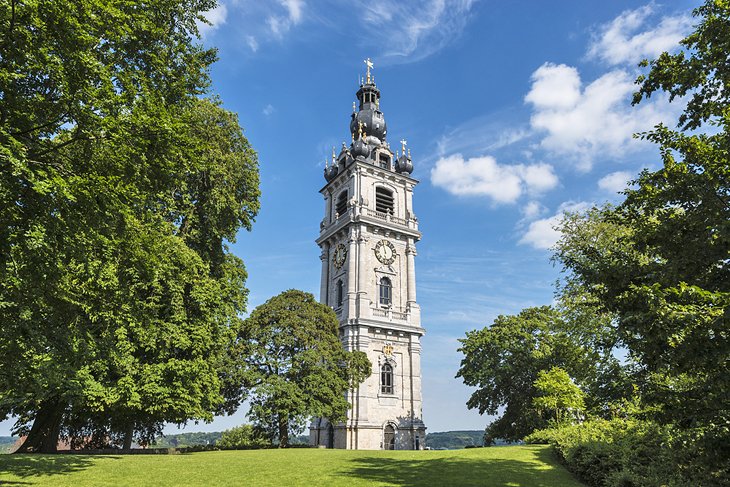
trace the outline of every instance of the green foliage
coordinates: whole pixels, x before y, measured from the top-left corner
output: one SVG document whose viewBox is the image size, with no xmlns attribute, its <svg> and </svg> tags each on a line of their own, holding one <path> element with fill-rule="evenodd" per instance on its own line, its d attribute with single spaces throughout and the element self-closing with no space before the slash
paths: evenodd
<svg viewBox="0 0 730 487">
<path fill-rule="evenodd" d="M 221 438 L 222 434 L 221 432 L 193 432 L 191 433 L 167 434 L 155 439 L 154 443 L 151 446 L 155 448 L 181 448 L 214 445 Z"/>
<path fill-rule="evenodd" d="M 479 429 L 474 431 L 456 431 L 429 433 L 426 436 L 426 444 L 429 448 L 436 449 L 461 449 L 470 446 L 482 446 L 484 432 Z"/>
<path fill-rule="evenodd" d="M 0 5 L 0 25 L 4 25 L 0 66 L 0 300 L 0 416 L 17 415 L 16 431 L 30 434 L 23 448 L 53 451 L 59 432 L 81 446 L 102 446 L 135 436 L 144 443 L 157 436 L 164 421 L 208 420 L 225 405 L 229 373 L 225 357 L 247 299 L 244 263 L 228 252 L 224 241 L 233 241 L 240 227 L 249 229 L 259 206 L 257 157 L 243 135 L 235 115 L 221 108 L 219 100 L 202 98 L 209 86 L 208 71 L 216 53 L 197 44 L 195 21 L 216 3 L 210 0 L 156 0 L 142 4 L 135 2 L 14 0 Z"/>
<path fill-rule="evenodd" d="M 537 378 L 533 384 L 536 392 L 533 402 L 535 408 L 553 413 L 557 424 L 561 424 L 579 419 L 585 408 L 584 393 L 571 379 L 567 372 L 559 367 L 554 367 L 549 370 L 542 370 L 538 372 Z"/>
<path fill-rule="evenodd" d="M 614 315 L 617 334 L 642 369 L 644 400 L 658 407 L 657 420 L 700 432 L 706 440 L 730 457 L 730 410 L 727 399 L 730 392 L 730 197 L 730 109 L 727 54 L 730 43 L 730 4 L 725 1 L 708 1 L 694 12 L 699 21 L 694 32 L 681 42 L 684 51 L 674 54 L 665 53 L 649 64 L 649 73 L 638 80 L 641 86 L 633 101 L 639 103 L 661 89 L 673 98 L 686 97 L 687 104 L 678 124 L 681 130 L 671 130 L 663 125 L 639 136 L 659 145 L 663 167 L 656 171 L 643 170 L 619 207 L 599 209 L 566 222 L 556 257 L 571 274 L 570 279 L 587 289 L 606 311 Z"/>
<path fill-rule="evenodd" d="M 571 333 L 571 325 L 567 323 L 562 312 L 553 308 L 545 306 L 537 308 L 528 308 L 514 316 L 499 316 L 489 328 L 468 332 L 459 350 L 464 354 L 457 377 L 462 377 L 466 385 L 478 387 L 467 403 L 468 408 L 477 408 L 481 414 L 496 414 L 504 407 L 503 415 L 487 427 L 487 436 L 514 441 L 521 439 L 535 429 L 547 426 L 547 420 L 533 406 L 533 401 L 537 394 L 535 383 L 540 372 L 560 366 L 581 384 L 591 384 L 599 374 L 597 364 L 610 361 L 610 357 L 603 356 L 596 350 L 581 343 Z"/>
<path fill-rule="evenodd" d="M 706 462 L 707 454 L 701 441 L 681 430 L 649 421 L 634 419 L 615 418 L 611 420 L 596 419 L 579 424 L 535 431 L 524 439 L 529 444 L 551 444 L 567 467 L 580 478 L 590 485 L 599 487 L 654 486 L 709 486 L 722 485 L 730 472 L 726 460 L 714 455 L 715 462 Z"/>
<path fill-rule="evenodd" d="M 307 420 L 314 416 L 324 417 L 333 422 L 344 420 L 349 406 L 345 394 L 350 387 L 365 380 L 371 372 L 372 366 L 364 352 L 346 352 L 338 336 L 339 323 L 332 309 L 316 301 L 313 295 L 298 290 L 290 290 L 272 298 L 255 309 L 245 321 L 239 335 L 239 359 L 246 367 L 246 376 L 242 385 L 251 391 L 249 416 L 260 429 L 264 430 L 273 442 L 276 438 L 282 447 L 288 446 L 289 431 L 300 432 Z"/>
<path fill-rule="evenodd" d="M 261 447 L 272 444 L 268 440 L 260 436 L 260 432 L 256 431 L 252 425 L 245 424 L 245 425 L 238 426 L 223 432 L 219 440 L 216 442 L 216 446 L 223 449 L 237 449 Z"/>
</svg>

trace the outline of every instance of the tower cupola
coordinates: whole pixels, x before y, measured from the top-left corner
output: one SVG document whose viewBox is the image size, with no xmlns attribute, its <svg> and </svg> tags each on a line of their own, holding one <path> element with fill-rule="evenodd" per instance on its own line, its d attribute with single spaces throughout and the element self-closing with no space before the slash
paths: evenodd
<svg viewBox="0 0 730 487">
<path fill-rule="evenodd" d="M 357 136 L 360 126 L 363 125 L 363 130 L 367 135 L 376 137 L 380 142 L 384 142 L 387 132 L 387 126 L 383 114 L 380 110 L 380 91 L 375 84 L 374 78 L 370 75 L 370 69 L 374 66 L 369 58 L 365 62 L 367 66 L 367 73 L 356 95 L 359 102 L 359 111 L 353 113 L 351 118 L 350 129 L 354 139 Z"/>
</svg>

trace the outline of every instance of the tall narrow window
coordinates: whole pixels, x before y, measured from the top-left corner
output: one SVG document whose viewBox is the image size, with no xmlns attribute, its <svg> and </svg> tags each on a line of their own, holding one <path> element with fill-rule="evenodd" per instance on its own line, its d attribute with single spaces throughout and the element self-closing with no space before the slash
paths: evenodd
<svg viewBox="0 0 730 487">
<path fill-rule="evenodd" d="M 383 187 L 376 187 L 376 211 L 384 213 L 393 213 L 394 209 L 394 199 L 393 192 Z"/>
<path fill-rule="evenodd" d="M 342 306 L 343 302 L 344 294 L 344 287 L 343 282 L 341 279 L 337 281 L 336 288 L 336 299 L 337 305 L 338 307 Z"/>
<path fill-rule="evenodd" d="M 383 153 L 379 154 L 379 166 L 382 168 L 386 169 L 390 169 L 390 157 L 387 155 Z"/>
<path fill-rule="evenodd" d="M 381 368 L 381 394 L 394 394 L 393 379 L 393 369 L 391 365 L 386 362 Z"/>
<path fill-rule="evenodd" d="M 347 202 L 348 194 L 347 189 L 339 194 L 336 204 L 336 208 L 335 210 L 338 216 L 342 216 L 346 212 L 347 208 Z"/>
<path fill-rule="evenodd" d="M 392 285 L 390 279 L 386 277 L 380 278 L 379 287 L 379 300 L 381 305 L 387 306 L 391 304 L 392 300 Z"/>
</svg>

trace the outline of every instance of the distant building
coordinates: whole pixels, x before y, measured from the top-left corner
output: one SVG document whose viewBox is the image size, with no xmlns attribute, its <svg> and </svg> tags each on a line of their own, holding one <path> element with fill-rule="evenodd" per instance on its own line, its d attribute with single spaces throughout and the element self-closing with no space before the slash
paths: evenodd
<svg viewBox="0 0 730 487">
<path fill-rule="evenodd" d="M 413 189 L 419 182 L 410 176 L 413 166 L 405 141 L 401 141 L 401 154 L 394 153 L 386 140 L 386 123 L 380 107 L 380 92 L 370 74 L 371 62 L 367 60 L 367 75 L 357 92 L 359 109 L 353 104 L 350 126 L 352 141 L 349 147 L 343 146 L 338 156 L 332 153 L 332 164 L 326 164 L 324 176 L 327 182 L 320 191 L 325 201 L 325 213 L 317 243 L 321 249 L 322 270 L 320 300 L 334 309 L 340 321 L 340 337 L 346 349 L 365 351 L 373 365 L 373 373 L 361 386 L 347 394 L 352 407 L 345 423 L 331 424 L 324 418 L 314 420 L 310 428 L 310 444 L 335 448 L 358 449 L 424 449 L 426 429 L 422 419 L 421 371 L 421 338 L 425 332 L 421 325 L 420 308 L 416 301 L 415 245 L 421 237 L 413 207 Z"/>
</svg>

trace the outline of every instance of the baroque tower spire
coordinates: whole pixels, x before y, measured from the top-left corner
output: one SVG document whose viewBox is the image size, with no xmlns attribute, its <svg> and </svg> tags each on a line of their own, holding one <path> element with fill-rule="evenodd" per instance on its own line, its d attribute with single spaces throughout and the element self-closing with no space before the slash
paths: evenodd
<svg viewBox="0 0 730 487">
<path fill-rule="evenodd" d="M 420 309 L 416 299 L 415 260 L 417 243 L 421 237 L 413 207 L 413 189 L 419 182 L 410 176 L 413 166 L 405 140 L 401 141 L 402 154 L 396 158 L 386 140 L 387 128 L 380 106 L 380 92 L 371 73 L 373 62 L 368 58 L 365 62 L 367 71 L 356 94 L 358 102 L 353 107 L 350 123 L 352 142 L 348 148 L 344 143 L 340 152 L 325 169 L 326 184 L 320 191 L 325 200 L 325 215 L 320 225 L 320 235 L 316 242 L 320 246 L 322 262 L 320 300 L 334 309 L 340 323 L 340 337 L 346 349 L 365 352 L 373 365 L 372 375 L 356 389 L 348 392 L 347 397 L 352 406 L 345 421 L 341 423 L 330 422 L 327 418 L 316 418 L 310 427 L 310 442 L 314 445 L 353 449 L 420 449 L 424 448 L 425 426 L 422 419 L 421 372 L 420 364 L 422 328 Z"/>
</svg>

